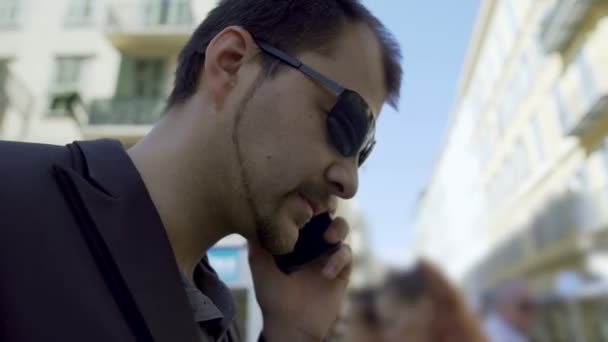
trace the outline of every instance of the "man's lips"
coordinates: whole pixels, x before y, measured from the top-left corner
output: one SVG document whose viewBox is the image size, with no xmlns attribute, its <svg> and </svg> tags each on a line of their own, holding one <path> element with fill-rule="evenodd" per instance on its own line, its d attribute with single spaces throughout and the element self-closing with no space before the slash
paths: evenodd
<svg viewBox="0 0 608 342">
<path fill-rule="evenodd" d="M 306 203 L 310 208 L 312 213 L 312 216 L 316 216 L 316 215 L 320 214 L 321 207 L 320 204 L 319 204 L 302 194 L 299 194 L 300 196 Z"/>
</svg>

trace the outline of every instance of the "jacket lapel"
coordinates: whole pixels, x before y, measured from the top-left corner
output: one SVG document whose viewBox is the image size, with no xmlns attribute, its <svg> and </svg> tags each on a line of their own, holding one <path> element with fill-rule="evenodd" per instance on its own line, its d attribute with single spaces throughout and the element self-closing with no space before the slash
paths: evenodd
<svg viewBox="0 0 608 342">
<path fill-rule="evenodd" d="M 59 167 L 64 177 L 71 181 L 79 199 L 103 244 L 113 260 L 119 275 L 122 279 L 153 340 L 160 342 L 187 341 L 198 341 L 198 333 L 173 254 L 162 223 L 137 170 L 124 150 L 118 142 L 106 140 L 93 141 L 76 143 L 82 153 L 84 164 L 84 175 L 80 175 L 73 170 Z"/>
</svg>

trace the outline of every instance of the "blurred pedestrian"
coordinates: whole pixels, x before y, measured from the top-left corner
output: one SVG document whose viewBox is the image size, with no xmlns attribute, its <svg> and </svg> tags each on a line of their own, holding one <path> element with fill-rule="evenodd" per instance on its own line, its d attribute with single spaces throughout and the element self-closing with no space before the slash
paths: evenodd
<svg viewBox="0 0 608 342">
<path fill-rule="evenodd" d="M 488 313 L 484 321 L 484 328 L 491 342 L 526 342 L 530 341 L 531 330 L 535 315 L 535 304 L 534 299 L 530 291 L 523 280 L 511 280 L 498 287 L 489 297 L 488 309 Z"/>
<path fill-rule="evenodd" d="M 421 261 L 411 270 L 404 273 L 396 273 L 389 275 L 379 295 L 378 306 L 381 319 L 383 323 L 383 339 L 387 342 L 407 341 L 412 342 L 440 342 L 455 341 L 478 342 L 487 341 L 477 320 L 466 304 L 462 296 L 457 289 L 453 287 L 435 266 L 425 261 Z"/>
<path fill-rule="evenodd" d="M 376 342 L 381 340 L 381 325 L 376 311 L 375 302 L 377 291 L 372 288 L 365 288 L 352 291 L 349 295 L 344 317 L 344 328 L 343 341 L 348 342 Z"/>
</svg>

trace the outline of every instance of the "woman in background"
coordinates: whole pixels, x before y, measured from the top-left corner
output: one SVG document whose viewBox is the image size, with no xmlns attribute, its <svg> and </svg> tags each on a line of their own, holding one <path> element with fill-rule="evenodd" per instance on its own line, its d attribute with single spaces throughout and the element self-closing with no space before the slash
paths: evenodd
<svg viewBox="0 0 608 342">
<path fill-rule="evenodd" d="M 376 342 L 381 341 L 381 326 L 376 311 L 375 303 L 376 299 L 376 291 L 370 287 L 364 289 L 354 290 L 349 294 L 344 317 L 344 323 L 343 342 Z"/>
<path fill-rule="evenodd" d="M 411 271 L 403 273 L 395 273 L 388 276 L 382 288 L 377 302 L 380 318 L 383 324 L 383 340 L 387 342 L 407 341 L 408 342 L 486 342 L 487 338 L 483 334 L 480 324 L 474 315 L 469 309 L 458 290 L 453 287 L 437 268 L 425 261 L 420 261 Z"/>
</svg>

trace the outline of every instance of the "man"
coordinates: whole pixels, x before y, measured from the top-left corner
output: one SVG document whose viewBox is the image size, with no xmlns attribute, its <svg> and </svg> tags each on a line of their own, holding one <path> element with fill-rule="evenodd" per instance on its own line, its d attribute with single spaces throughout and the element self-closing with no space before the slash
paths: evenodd
<svg viewBox="0 0 608 342">
<path fill-rule="evenodd" d="M 292 251 L 300 228 L 316 214 L 333 210 L 335 198 L 351 198 L 357 191 L 357 170 L 374 146 L 374 124 L 385 101 L 395 104 L 400 84 L 399 49 L 380 23 L 357 0 L 225 0 L 220 2 L 193 34 L 179 56 L 174 87 L 165 114 L 148 135 L 126 152 L 114 141 L 79 142 L 63 147 L 0 142 L 0 215 L 3 219 L 0 235 L 0 341 L 238 341 L 233 328 L 235 309 L 228 290 L 217 278 L 205 259 L 205 252 L 225 235 L 236 233 L 248 238 L 256 296 L 263 313 L 262 339 L 269 341 L 320 341 L 337 315 L 346 288 L 352 256 L 348 246 L 288 276 L 278 271 L 272 256 Z M 336 218 L 324 236 L 328 243 L 342 242 L 349 229 L 344 219 Z"/>
<path fill-rule="evenodd" d="M 511 280 L 499 286 L 489 298 L 488 314 L 485 320 L 484 325 L 485 330 L 491 342 L 526 342 L 530 340 L 531 330 L 534 318 L 534 302 L 530 292 L 522 280 Z"/>
</svg>

